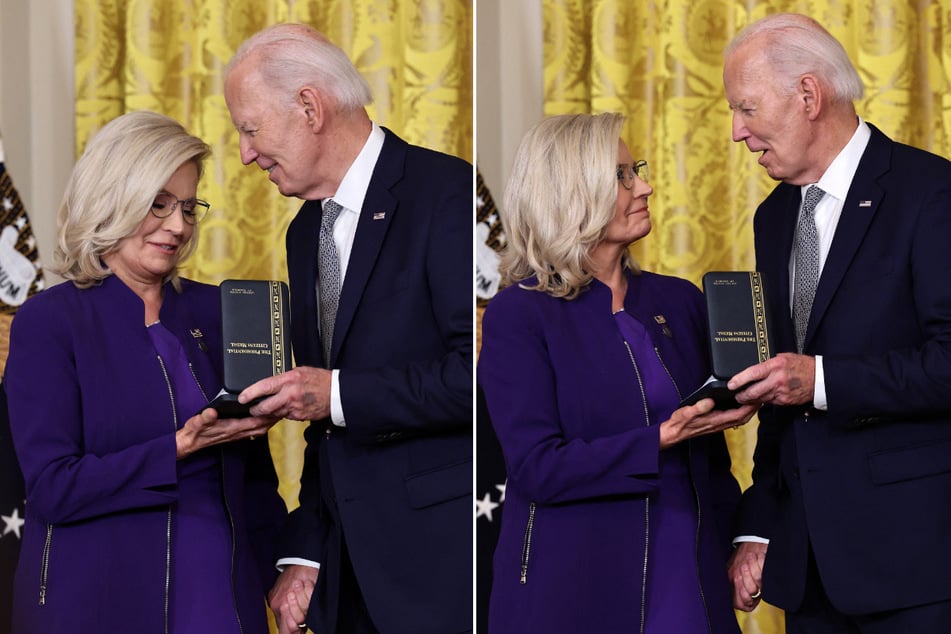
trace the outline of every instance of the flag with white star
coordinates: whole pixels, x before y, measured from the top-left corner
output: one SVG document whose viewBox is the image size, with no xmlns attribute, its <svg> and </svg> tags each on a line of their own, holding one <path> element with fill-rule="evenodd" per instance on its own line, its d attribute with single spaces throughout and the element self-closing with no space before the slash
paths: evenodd
<svg viewBox="0 0 951 634">
<path fill-rule="evenodd" d="M 33 231 L 20 198 L 5 167 L 2 143 L 0 141 L 0 314 L 12 314 L 30 296 L 43 289 L 44 281 Z"/>
<path fill-rule="evenodd" d="M 28 297 L 43 289 L 44 281 L 32 228 L 18 193 L 6 169 L 2 144 L 0 141 L 0 327 L 4 332 L 0 340 L 7 341 L 11 316 Z M 0 632 L 10 631 L 12 597 L 14 574 L 19 555 L 24 522 L 25 489 L 22 475 L 13 447 L 10 431 L 5 393 L 0 384 Z M 0 354 L 5 362 L 7 352 L 5 344 Z"/>
<path fill-rule="evenodd" d="M 483 306 L 498 291 L 500 282 L 499 263 L 498 251 L 504 246 L 505 240 L 503 229 L 496 205 L 480 173 L 477 170 L 476 205 L 476 233 L 477 237 L 476 246 L 477 250 L 476 261 L 476 297 L 478 305 Z"/>
<path fill-rule="evenodd" d="M 10 632 L 12 598 L 14 574 L 19 555 L 24 521 L 24 483 L 13 448 L 7 411 L 7 402 L 5 392 L 0 384 L 0 632 Z"/>
<path fill-rule="evenodd" d="M 476 454 L 478 458 L 476 478 L 475 512 L 476 522 L 476 634 L 485 634 L 487 630 L 488 601 L 491 585 L 492 557 L 498 537 L 503 503 L 505 498 L 506 473 L 501 448 L 491 425 L 481 389 L 477 389 L 476 412 Z M 499 253 L 505 244 L 505 237 L 499 213 L 488 188 L 477 169 L 476 204 L 476 231 L 477 239 L 476 296 L 479 320 L 486 304 L 500 290 Z M 481 320 L 477 328 L 477 337 L 481 336 Z"/>
<path fill-rule="evenodd" d="M 477 576 L 476 581 L 477 625 L 476 630 L 477 634 L 485 634 L 487 630 L 488 605 L 492 576 L 492 558 L 498 538 L 503 504 L 505 500 L 506 472 L 500 446 L 490 422 L 482 390 L 478 387 L 476 405 L 476 453 L 478 457 L 476 477 L 475 509 L 476 525 L 476 560 Z"/>
</svg>

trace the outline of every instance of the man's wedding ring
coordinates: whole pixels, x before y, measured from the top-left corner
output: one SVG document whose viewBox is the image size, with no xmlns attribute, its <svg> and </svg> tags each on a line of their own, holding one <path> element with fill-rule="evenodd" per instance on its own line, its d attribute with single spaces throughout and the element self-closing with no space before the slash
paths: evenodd
<svg viewBox="0 0 951 634">
<path fill-rule="evenodd" d="M 762 595 L 762 594 L 761 590 L 757 590 L 754 594 L 750 595 L 753 600 L 759 599 Z"/>
</svg>

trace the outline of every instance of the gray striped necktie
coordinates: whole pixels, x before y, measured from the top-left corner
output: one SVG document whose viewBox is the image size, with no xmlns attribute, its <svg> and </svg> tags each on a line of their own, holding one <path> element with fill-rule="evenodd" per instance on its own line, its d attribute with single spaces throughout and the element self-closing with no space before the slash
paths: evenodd
<svg viewBox="0 0 951 634">
<path fill-rule="evenodd" d="M 814 185 L 806 190 L 798 221 L 796 239 L 795 279 L 793 301 L 793 318 L 798 352 L 802 352 L 807 328 L 819 277 L 819 241 L 815 218 L 815 208 L 826 192 Z"/>
<path fill-rule="evenodd" d="M 318 255 L 319 320 L 321 341 L 325 366 L 330 368 L 330 352 L 339 298 L 341 278 L 339 256 L 333 238 L 333 226 L 343 207 L 331 199 L 325 201 L 319 234 Z"/>
</svg>

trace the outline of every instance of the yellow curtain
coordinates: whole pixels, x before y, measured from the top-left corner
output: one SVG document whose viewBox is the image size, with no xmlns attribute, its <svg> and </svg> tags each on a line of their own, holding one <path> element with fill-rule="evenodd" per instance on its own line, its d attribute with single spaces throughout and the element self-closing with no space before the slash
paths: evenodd
<svg viewBox="0 0 951 634">
<path fill-rule="evenodd" d="M 151 109 L 174 117 L 212 146 L 213 152 L 198 194 L 212 203 L 212 210 L 202 225 L 199 249 L 184 268 L 185 276 L 215 284 L 226 278 L 286 279 L 284 232 L 302 201 L 284 199 L 258 168 L 241 165 L 237 140 L 223 97 L 223 68 L 241 42 L 256 31 L 274 23 L 290 21 L 310 23 L 344 49 L 370 84 L 375 100 L 369 110 L 372 118 L 410 142 L 473 160 L 472 0 L 137 0 L 75 0 L 76 155 L 81 153 L 89 137 L 110 119 L 130 110 Z M 281 481 L 281 492 L 291 507 L 296 506 L 303 455 L 302 424 L 283 420 L 270 433 L 271 448 Z"/>
<path fill-rule="evenodd" d="M 743 0 L 670 0 L 666 2 L 621 2 L 614 0 L 543 0 L 544 32 L 544 114 L 615 111 L 626 113 L 625 139 L 635 158 L 646 158 L 651 164 L 654 229 L 650 236 L 632 248 L 637 260 L 648 270 L 678 275 L 699 283 L 703 273 L 710 270 L 750 269 L 754 266 L 752 217 L 757 205 L 775 185 L 743 145 L 731 142 L 731 121 L 722 86 L 722 52 L 729 40 L 745 25 L 772 12 L 798 12 L 814 16 L 844 44 L 867 86 L 866 96 L 857 105 L 858 113 L 895 139 L 951 157 L 951 8 L 939 0 Z M 727 432 L 736 474 L 743 487 L 749 486 L 756 427 L 753 423 L 740 430 Z M 782 632 L 782 614 L 766 605 L 751 615 L 739 614 L 743 631 L 750 634 Z"/>
</svg>

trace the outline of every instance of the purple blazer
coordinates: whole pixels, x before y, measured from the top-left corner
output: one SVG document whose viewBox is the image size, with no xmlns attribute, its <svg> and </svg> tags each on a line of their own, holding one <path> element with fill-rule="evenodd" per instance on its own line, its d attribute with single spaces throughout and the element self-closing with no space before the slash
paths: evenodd
<svg viewBox="0 0 951 634">
<path fill-rule="evenodd" d="M 511 285 L 494 298 L 484 313 L 478 376 L 504 455 L 508 475 L 500 536 L 495 553 L 489 627 L 493 634 L 535 632 L 639 632 L 645 560 L 645 500 L 655 494 L 659 462 L 659 421 L 645 421 L 645 410 L 636 374 L 612 315 L 610 290 L 596 279 L 577 299 L 569 301 Z M 681 395 L 695 390 L 709 375 L 704 335 L 705 319 L 701 292 L 686 280 L 646 273 L 629 274 L 625 310 L 647 325 L 649 334 Z M 702 586 L 713 632 L 737 632 L 726 572 L 730 523 L 739 495 L 722 433 L 690 441 L 690 466 L 699 502 L 700 533 L 696 546 Z"/>
<path fill-rule="evenodd" d="M 177 497 L 175 425 L 167 384 L 143 321 L 143 302 L 117 277 L 111 276 L 98 285 L 82 291 L 67 281 L 30 298 L 19 310 L 13 322 L 4 382 L 8 397 L 12 435 L 26 483 L 26 521 L 15 586 L 14 633 L 133 631 L 158 634 L 166 631 L 170 532 L 174 530 L 175 516 L 168 510 Z M 275 577 L 271 548 L 285 509 L 276 489 L 277 480 L 265 439 L 222 446 L 221 454 L 225 501 L 234 531 L 233 583 L 238 613 L 246 633 L 267 631 L 263 596 Z M 180 339 L 200 386 L 210 399 L 220 390 L 220 312 L 216 287 L 183 280 L 181 295 L 167 285 L 159 318 Z"/>
</svg>

